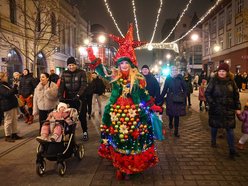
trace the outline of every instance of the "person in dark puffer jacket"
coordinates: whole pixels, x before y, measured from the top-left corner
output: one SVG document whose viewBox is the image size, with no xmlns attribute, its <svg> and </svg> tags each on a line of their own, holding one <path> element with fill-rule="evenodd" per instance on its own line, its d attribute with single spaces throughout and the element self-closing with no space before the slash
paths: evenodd
<svg viewBox="0 0 248 186">
<path fill-rule="evenodd" d="M 10 142 L 14 142 L 15 140 L 22 139 L 22 137 L 18 136 L 17 133 L 17 113 L 18 103 L 17 99 L 15 95 L 17 92 L 17 87 L 16 85 L 13 89 L 7 82 L 8 77 L 6 73 L 2 72 L 0 72 L 0 109 L 4 114 L 4 127 L 5 137 L 5 141 Z"/>
<path fill-rule="evenodd" d="M 25 116 L 25 122 L 29 124 L 32 124 L 33 122 L 33 114 L 32 116 L 33 110 L 33 96 L 34 90 L 38 84 L 36 80 L 33 76 L 29 71 L 28 69 L 25 69 L 24 68 L 22 77 L 20 78 L 19 91 L 19 106 L 21 111 Z M 27 105 L 28 109 L 28 110 L 25 109 L 25 105 Z"/>
<path fill-rule="evenodd" d="M 236 152 L 234 142 L 234 134 L 233 129 L 236 127 L 235 114 L 240 114 L 241 105 L 239 98 L 239 91 L 234 79 L 233 75 L 229 71 L 229 66 L 227 63 L 223 63 L 218 66 L 217 73 L 210 81 L 206 89 L 205 94 L 207 102 L 209 105 L 209 125 L 211 128 L 211 146 L 215 148 L 217 147 L 216 140 L 218 129 L 223 128 L 226 130 L 227 136 L 227 140 L 229 148 L 229 157 L 232 159 L 239 155 Z"/>
<path fill-rule="evenodd" d="M 85 90 L 87 86 L 87 81 L 86 72 L 77 68 L 77 66 L 76 61 L 74 57 L 68 57 L 67 62 L 68 70 L 66 70 L 62 73 L 58 92 L 58 96 L 60 101 L 69 103 L 71 107 L 76 108 L 79 112 L 79 119 L 81 123 L 81 126 L 83 130 L 83 140 L 88 140 L 87 124 L 86 115 L 87 111 L 86 100 L 86 94 Z M 80 99 L 82 103 L 80 112 L 79 109 L 79 99 Z M 67 100 L 69 99 L 70 101 Z"/>
</svg>

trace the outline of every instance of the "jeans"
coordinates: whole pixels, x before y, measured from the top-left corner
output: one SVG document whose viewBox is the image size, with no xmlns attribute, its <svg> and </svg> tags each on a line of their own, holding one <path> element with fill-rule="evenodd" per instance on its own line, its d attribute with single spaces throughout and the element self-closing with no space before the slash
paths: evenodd
<svg viewBox="0 0 248 186">
<path fill-rule="evenodd" d="M 235 152 L 234 138 L 234 134 L 233 129 L 229 129 L 231 128 L 227 129 L 226 128 L 227 140 L 230 152 Z M 218 129 L 219 128 L 213 128 L 212 126 L 211 131 L 211 142 L 215 144 L 216 144 L 216 140 Z"/>
<path fill-rule="evenodd" d="M 174 123 L 175 133 L 178 134 L 179 120 L 179 116 L 169 116 L 169 128 L 172 129 L 173 127 L 173 120 L 174 118 Z"/>
</svg>

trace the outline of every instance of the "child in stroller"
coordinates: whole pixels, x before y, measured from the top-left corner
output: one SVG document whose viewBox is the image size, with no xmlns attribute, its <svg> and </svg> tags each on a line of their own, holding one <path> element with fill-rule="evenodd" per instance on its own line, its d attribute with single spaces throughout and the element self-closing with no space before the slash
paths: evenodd
<svg viewBox="0 0 248 186">
<path fill-rule="evenodd" d="M 84 149 L 82 144 L 76 144 L 75 139 L 75 134 L 76 122 L 78 119 L 78 111 L 74 108 L 68 108 L 67 103 L 60 102 L 58 105 L 57 110 L 52 111 L 49 115 L 47 119 L 43 124 L 41 131 L 41 135 L 36 138 L 39 143 L 37 150 L 36 171 L 39 176 L 43 175 L 45 171 L 46 164 L 44 159 L 46 158 L 51 161 L 57 161 L 59 175 L 63 176 L 64 175 L 66 168 L 65 160 L 73 155 L 77 157 L 80 161 L 84 155 Z M 66 137 L 67 136 L 70 138 L 66 139 Z"/>
<path fill-rule="evenodd" d="M 46 122 L 43 123 L 41 130 L 41 136 L 38 136 L 36 139 L 37 141 L 42 142 L 47 141 L 60 142 L 62 138 L 63 127 L 61 124 L 61 120 L 63 123 L 63 121 L 67 123 L 68 125 L 72 125 L 77 119 L 77 112 L 75 109 L 69 108 L 69 110 L 66 103 L 60 102 L 58 105 L 57 110 L 54 111 L 49 114 L 47 119 Z M 49 137 L 49 133 L 51 133 L 50 139 Z"/>
</svg>

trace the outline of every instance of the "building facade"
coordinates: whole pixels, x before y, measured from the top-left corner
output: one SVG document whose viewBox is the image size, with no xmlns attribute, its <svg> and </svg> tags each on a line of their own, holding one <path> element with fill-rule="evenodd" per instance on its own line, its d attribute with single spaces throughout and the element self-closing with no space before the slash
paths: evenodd
<svg viewBox="0 0 248 186">
<path fill-rule="evenodd" d="M 232 72 L 236 73 L 239 72 L 248 72 L 248 21 L 248 1 L 244 0 L 224 0 L 216 9 L 211 15 L 209 15 L 202 25 L 202 33 L 203 45 L 202 49 L 203 59 L 203 67 L 208 73 L 217 69 L 219 64 L 225 62 L 229 64 Z M 220 51 L 214 51 L 216 45 L 220 46 Z"/>
<path fill-rule="evenodd" d="M 58 74 L 66 67 L 66 61 L 69 56 L 74 56 L 82 67 L 83 63 L 78 48 L 87 36 L 87 22 L 81 17 L 77 8 L 68 1 L 64 0 L 46 0 L 35 1 L 31 0 L 2 0 L 0 3 L 1 10 L 0 15 L 0 71 L 4 71 L 8 72 L 10 77 L 14 71 L 22 72 L 23 68 L 27 68 L 37 76 L 42 72 L 49 72 L 50 69 L 55 69 Z"/>
</svg>

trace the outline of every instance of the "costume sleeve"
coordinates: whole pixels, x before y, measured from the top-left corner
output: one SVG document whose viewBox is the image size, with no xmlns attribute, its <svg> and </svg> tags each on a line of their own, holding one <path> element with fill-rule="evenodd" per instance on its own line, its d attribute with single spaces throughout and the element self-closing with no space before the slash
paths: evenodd
<svg viewBox="0 0 248 186">
<path fill-rule="evenodd" d="M 111 72 L 108 68 L 103 65 L 101 60 L 100 58 L 96 58 L 96 57 L 93 52 L 93 50 L 90 46 L 88 49 L 87 47 L 88 57 L 91 62 L 90 65 L 89 65 L 91 69 L 96 71 L 98 74 L 99 75 L 105 79 L 109 81 L 111 81 L 111 80 L 110 76 L 105 75 L 111 73 Z"/>
</svg>

